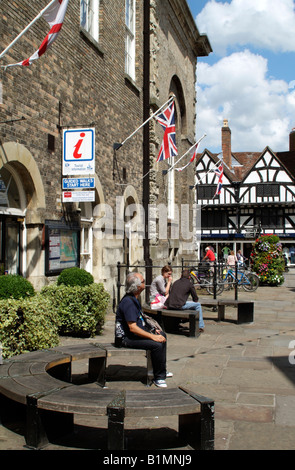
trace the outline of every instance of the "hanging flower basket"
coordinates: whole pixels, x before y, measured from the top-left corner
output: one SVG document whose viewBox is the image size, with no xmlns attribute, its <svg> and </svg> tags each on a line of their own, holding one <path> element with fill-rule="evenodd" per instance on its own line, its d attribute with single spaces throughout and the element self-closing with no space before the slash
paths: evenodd
<svg viewBox="0 0 295 470">
<path fill-rule="evenodd" d="M 276 286 L 283 284 L 284 280 L 284 271 L 285 265 L 283 256 L 282 245 L 278 236 L 271 234 L 265 234 L 258 237 L 253 245 L 252 252 L 250 256 L 253 271 L 259 276 L 260 284 Z"/>
</svg>

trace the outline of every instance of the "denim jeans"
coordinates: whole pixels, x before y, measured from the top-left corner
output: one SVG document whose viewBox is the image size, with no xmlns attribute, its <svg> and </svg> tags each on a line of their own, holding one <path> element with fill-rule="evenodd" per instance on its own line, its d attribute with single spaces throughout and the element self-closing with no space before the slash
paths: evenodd
<svg viewBox="0 0 295 470">
<path fill-rule="evenodd" d="M 135 349 L 143 349 L 151 351 L 151 360 L 153 368 L 154 377 L 155 381 L 160 379 L 165 380 L 166 376 L 166 350 L 167 342 L 160 343 L 152 340 L 143 338 L 137 336 L 132 339 L 125 337 L 122 342 L 123 346 Z M 165 333 L 161 331 L 162 336 L 166 337 Z"/>
<path fill-rule="evenodd" d="M 184 310 L 190 309 L 191 310 L 195 310 L 198 312 L 199 320 L 199 328 L 201 328 L 203 329 L 205 325 L 204 324 L 203 318 L 202 309 L 200 302 L 187 301 L 182 307 L 181 309 Z"/>
</svg>

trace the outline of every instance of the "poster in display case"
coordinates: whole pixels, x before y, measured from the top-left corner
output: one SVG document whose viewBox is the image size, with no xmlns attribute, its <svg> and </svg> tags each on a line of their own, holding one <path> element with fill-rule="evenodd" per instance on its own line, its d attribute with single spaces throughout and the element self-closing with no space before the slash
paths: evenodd
<svg viewBox="0 0 295 470">
<path fill-rule="evenodd" d="M 64 269 L 72 267 L 79 267 L 80 263 L 80 226 L 68 226 L 65 222 L 59 221 L 46 221 L 45 226 L 45 275 L 49 276 L 52 275 L 57 275 Z"/>
</svg>

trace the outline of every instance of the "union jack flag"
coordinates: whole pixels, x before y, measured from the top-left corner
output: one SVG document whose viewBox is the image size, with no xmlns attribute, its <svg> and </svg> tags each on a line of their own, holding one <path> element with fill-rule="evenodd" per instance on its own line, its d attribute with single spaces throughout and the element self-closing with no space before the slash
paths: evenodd
<svg viewBox="0 0 295 470">
<path fill-rule="evenodd" d="M 163 112 L 156 116 L 156 118 L 161 125 L 165 132 L 164 133 L 162 144 L 158 155 L 157 162 L 164 160 L 177 155 L 178 154 L 176 144 L 175 124 L 174 111 L 174 102 L 172 101 Z"/>
<path fill-rule="evenodd" d="M 216 195 L 220 195 L 222 186 L 223 170 L 223 163 L 221 163 L 218 168 L 215 168 L 214 173 L 218 176 L 218 180 L 215 195 L 214 193 L 214 198 Z"/>
</svg>

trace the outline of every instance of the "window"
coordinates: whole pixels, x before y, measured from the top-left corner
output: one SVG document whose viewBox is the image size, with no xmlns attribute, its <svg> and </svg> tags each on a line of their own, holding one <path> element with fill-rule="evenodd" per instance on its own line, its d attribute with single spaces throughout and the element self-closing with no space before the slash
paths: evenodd
<svg viewBox="0 0 295 470">
<path fill-rule="evenodd" d="M 226 228 L 227 226 L 227 216 L 226 212 L 219 210 L 215 210 L 217 211 L 202 211 L 201 216 L 201 223 L 202 229 L 209 229 Z"/>
<path fill-rule="evenodd" d="M 18 209 L 22 209 L 22 198 L 19 189 L 20 185 L 17 180 L 15 171 L 11 172 L 8 165 L 6 165 L 7 168 L 2 167 L 0 171 L 0 206 L 11 209 L 11 208 Z"/>
<path fill-rule="evenodd" d="M 199 200 L 206 199 L 208 200 L 213 199 L 214 196 L 216 191 L 216 185 L 208 185 L 204 184 L 202 185 L 198 185 L 197 188 L 197 192 L 198 198 Z"/>
<path fill-rule="evenodd" d="M 256 226 L 260 223 L 263 228 L 276 228 L 280 227 L 280 228 L 284 227 L 284 217 L 283 210 L 279 208 L 262 208 L 264 209 L 259 209 L 255 210 L 255 215 L 254 219 Z"/>
<path fill-rule="evenodd" d="M 277 184 L 258 184 L 256 188 L 257 193 L 257 197 L 272 197 L 279 196 L 280 194 L 279 189 L 279 185 Z"/>
<path fill-rule="evenodd" d="M 80 24 L 83 29 L 98 43 L 99 37 L 99 0 L 81 0 L 80 7 Z"/>
<path fill-rule="evenodd" d="M 135 0 L 125 0 L 125 60 L 125 72 L 135 81 Z"/>
</svg>

